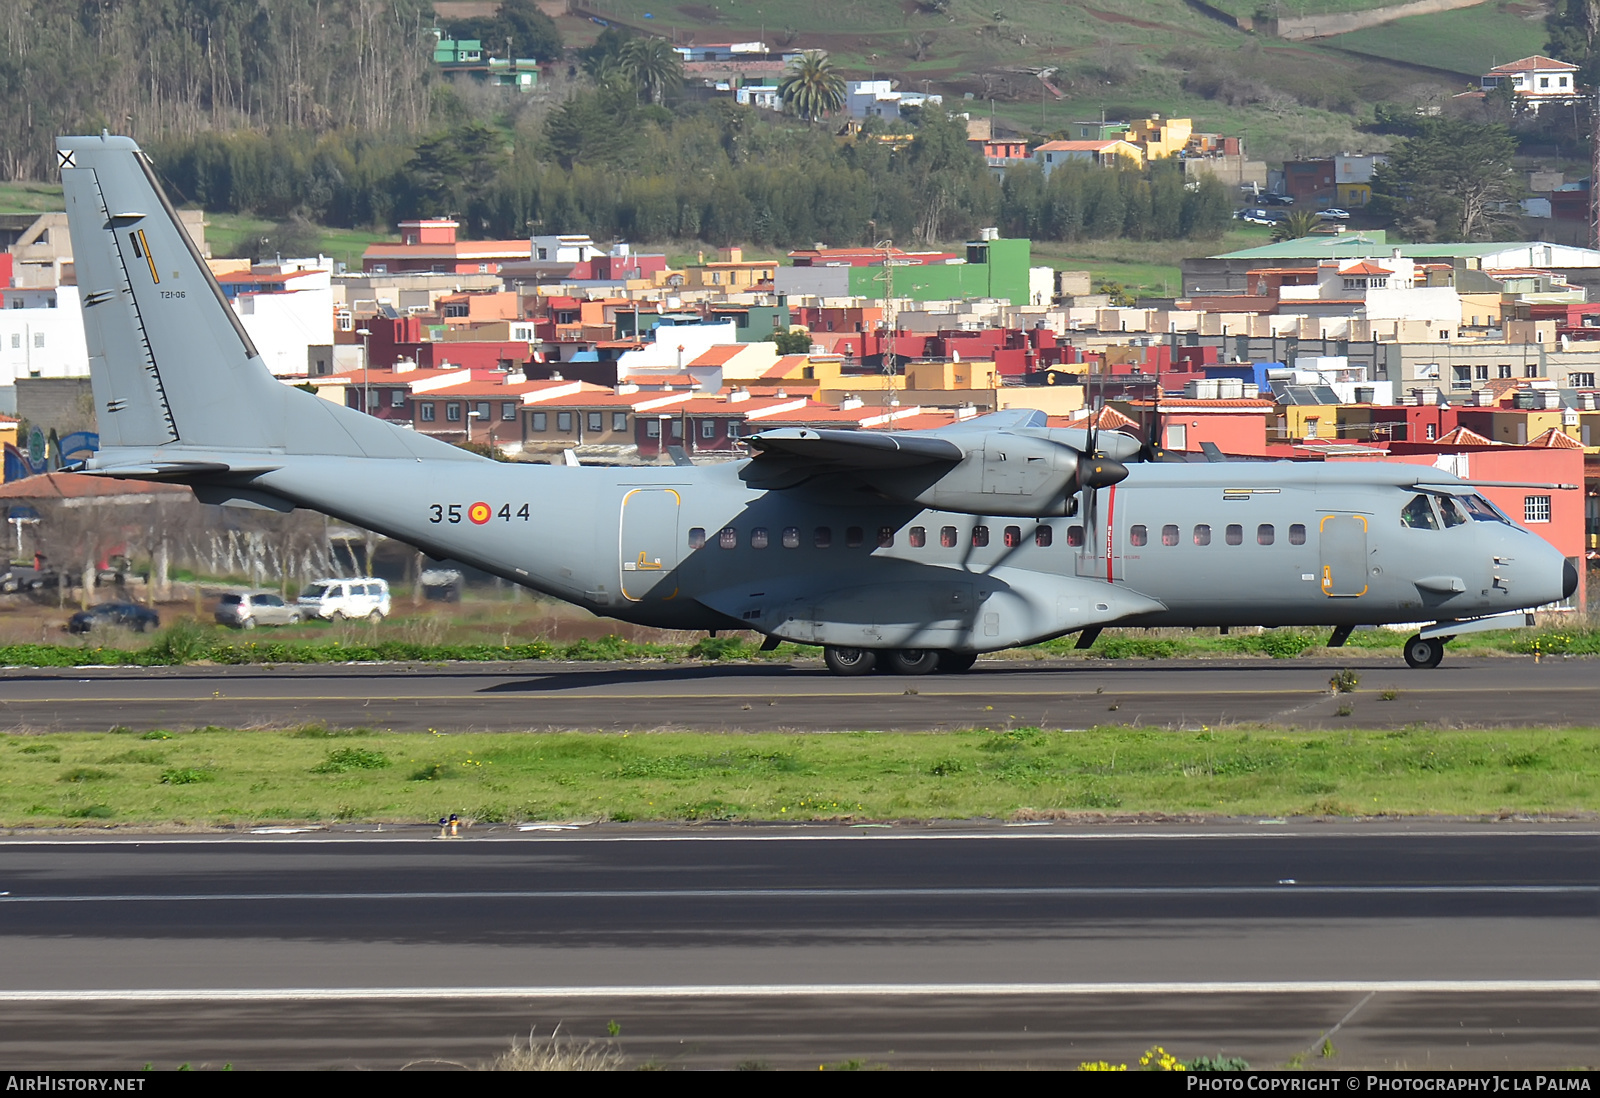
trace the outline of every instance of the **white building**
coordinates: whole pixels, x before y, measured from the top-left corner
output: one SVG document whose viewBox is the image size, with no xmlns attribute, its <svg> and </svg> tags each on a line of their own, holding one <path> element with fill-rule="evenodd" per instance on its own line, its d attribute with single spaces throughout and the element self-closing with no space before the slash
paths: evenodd
<svg viewBox="0 0 1600 1098">
<path fill-rule="evenodd" d="M 334 373 L 334 295 L 331 283 L 331 259 L 322 257 L 299 259 L 218 274 L 218 281 L 268 368 L 275 376 L 288 377 Z"/>
<path fill-rule="evenodd" d="M 1279 312 L 1317 316 L 1360 316 L 1368 320 L 1424 321 L 1436 326 L 1446 338 L 1462 324 L 1461 299 L 1453 286 L 1418 286 L 1418 264 L 1396 252 L 1387 258 L 1322 260 L 1317 266 L 1315 283 L 1304 285 L 1285 284 L 1278 288 Z"/>
<path fill-rule="evenodd" d="M 619 380 L 636 372 L 660 371 L 669 368 L 675 371 L 683 370 L 713 346 L 739 344 L 735 322 L 729 321 L 715 323 L 661 324 L 652 329 L 653 341 L 638 350 L 624 352 L 617 358 L 617 373 Z"/>
<path fill-rule="evenodd" d="M 0 294 L 0 385 L 12 385 L 17 378 L 60 378 L 89 376 L 88 360 L 78 287 L 69 285 L 49 288 L 5 289 Z"/>
<path fill-rule="evenodd" d="M 595 244 L 590 235 L 557 235 L 537 236 L 531 237 L 531 259 L 535 262 L 578 263 L 607 255 L 606 249 Z"/>
<path fill-rule="evenodd" d="M 1500 65 L 1492 69 L 1480 79 L 1481 91 L 1486 92 L 1508 83 L 1522 100 L 1535 110 L 1545 103 L 1562 103 L 1576 98 L 1581 94 L 1577 79 L 1578 66 L 1539 55 L 1535 55 Z"/>
<path fill-rule="evenodd" d="M 847 84 L 847 106 L 851 116 L 857 118 L 877 117 L 898 118 L 905 107 L 921 107 L 928 104 L 942 105 L 942 95 L 895 91 L 891 80 L 852 81 Z"/>
<path fill-rule="evenodd" d="M 783 101 L 777 85 L 746 85 L 735 89 L 736 103 L 774 111 L 783 111 Z"/>
</svg>

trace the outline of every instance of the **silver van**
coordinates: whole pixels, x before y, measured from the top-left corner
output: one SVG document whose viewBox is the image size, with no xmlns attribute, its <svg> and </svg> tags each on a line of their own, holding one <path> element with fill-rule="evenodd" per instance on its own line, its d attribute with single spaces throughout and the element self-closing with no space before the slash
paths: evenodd
<svg viewBox="0 0 1600 1098">
<path fill-rule="evenodd" d="M 294 625 L 301 621 L 303 613 L 296 605 L 288 604 L 278 595 L 264 592 L 226 593 L 221 596 L 214 618 L 220 624 L 248 630 L 260 625 Z"/>
</svg>

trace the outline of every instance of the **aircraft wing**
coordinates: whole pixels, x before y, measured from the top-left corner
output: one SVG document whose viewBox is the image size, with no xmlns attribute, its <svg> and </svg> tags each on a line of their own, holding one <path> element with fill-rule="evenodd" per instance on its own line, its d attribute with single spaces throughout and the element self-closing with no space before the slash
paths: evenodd
<svg viewBox="0 0 1600 1098">
<path fill-rule="evenodd" d="M 803 428 L 783 428 L 756 434 L 747 440 L 757 459 L 800 459 L 811 463 L 863 470 L 894 469 L 933 464 L 953 465 L 966 458 L 967 450 L 950 440 L 933 436 L 847 430 L 815 430 Z"/>
</svg>

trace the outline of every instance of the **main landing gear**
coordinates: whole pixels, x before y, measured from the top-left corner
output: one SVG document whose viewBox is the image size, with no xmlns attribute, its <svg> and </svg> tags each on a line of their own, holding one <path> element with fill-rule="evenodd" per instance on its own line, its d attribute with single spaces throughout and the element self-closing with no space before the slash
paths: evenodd
<svg viewBox="0 0 1600 1098">
<path fill-rule="evenodd" d="M 1424 638 L 1419 634 L 1409 638 L 1404 645 L 1404 658 L 1409 666 L 1416 669 L 1429 669 L 1437 667 L 1443 659 L 1446 641 L 1451 638 Z"/>
<path fill-rule="evenodd" d="M 936 671 L 940 673 L 959 673 L 969 670 L 976 661 L 976 654 L 927 649 L 879 650 L 849 647 L 824 647 L 824 660 L 830 671 L 837 675 L 848 676 L 864 675 L 879 670 L 902 675 L 925 675 Z"/>
</svg>

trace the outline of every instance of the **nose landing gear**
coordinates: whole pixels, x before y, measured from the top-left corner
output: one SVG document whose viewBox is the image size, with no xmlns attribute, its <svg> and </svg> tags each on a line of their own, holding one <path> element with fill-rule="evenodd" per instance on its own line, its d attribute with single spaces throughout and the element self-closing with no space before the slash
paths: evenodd
<svg viewBox="0 0 1600 1098">
<path fill-rule="evenodd" d="M 1424 638 L 1420 634 L 1409 637 L 1404 646 L 1404 657 L 1408 665 L 1415 669 L 1429 669 L 1437 667 L 1443 659 L 1447 638 Z"/>
</svg>

